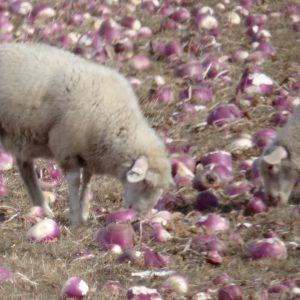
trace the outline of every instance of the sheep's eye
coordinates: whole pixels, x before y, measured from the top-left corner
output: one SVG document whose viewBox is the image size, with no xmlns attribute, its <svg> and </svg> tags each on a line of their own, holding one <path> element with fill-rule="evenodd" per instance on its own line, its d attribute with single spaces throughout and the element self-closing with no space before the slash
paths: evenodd
<svg viewBox="0 0 300 300">
<path fill-rule="evenodd" d="M 279 173 L 280 169 L 278 165 L 268 165 L 267 169 L 270 174 L 275 175 Z"/>
<path fill-rule="evenodd" d="M 213 176 L 209 174 L 207 176 L 207 182 L 210 184 L 212 184 L 216 181 L 215 180 L 214 176 Z"/>
</svg>

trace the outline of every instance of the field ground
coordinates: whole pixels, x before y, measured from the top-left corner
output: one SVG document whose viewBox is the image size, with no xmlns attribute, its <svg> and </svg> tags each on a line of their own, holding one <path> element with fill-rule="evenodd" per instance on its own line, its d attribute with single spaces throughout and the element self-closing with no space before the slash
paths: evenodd
<svg viewBox="0 0 300 300">
<path fill-rule="evenodd" d="M 16 168 L 1 173 L 7 177 L 9 195 L 0 200 L 0 266 L 4 266 L 16 273 L 16 283 L 0 283 L 0 299 L 6 300 L 27 299 L 42 300 L 58 299 L 63 282 L 69 277 L 75 275 L 82 276 L 91 289 L 87 299 L 112 299 L 111 295 L 104 295 L 101 291 L 101 286 L 108 280 L 119 280 L 125 292 L 114 299 L 126 299 L 126 291 L 129 287 L 142 284 L 148 287 L 155 287 L 161 282 L 162 278 L 135 278 L 130 273 L 145 270 L 142 266 L 126 264 L 116 264 L 115 257 L 99 249 L 95 242 L 94 233 L 104 225 L 104 215 L 95 214 L 95 208 L 104 207 L 110 212 L 122 207 L 120 184 L 111 178 L 95 177 L 93 181 L 94 199 L 92 203 L 92 214 L 90 220 L 83 226 L 73 228 L 68 224 L 67 191 L 64 182 L 56 189 L 57 200 L 53 205 L 56 220 L 61 224 L 62 236 L 58 241 L 46 244 L 30 244 L 25 239 L 27 229 L 22 216 L 30 209 L 30 203 Z M 153 56 L 153 68 L 146 72 L 135 71 L 127 63 L 106 62 L 116 67 L 129 76 L 136 76 L 145 83 L 136 88 L 145 113 L 153 126 L 160 131 L 167 128 L 169 137 L 173 139 L 173 146 L 191 143 L 196 147 L 192 154 L 197 159 L 210 150 L 224 149 L 239 132 L 252 134 L 260 127 L 276 127 L 270 120 L 271 107 L 266 105 L 272 103 L 272 97 L 267 97 L 255 106 L 246 108 L 248 118 L 234 124 L 230 128 L 232 134 L 224 134 L 224 130 L 198 126 L 193 126 L 204 122 L 210 109 L 220 103 L 226 103 L 233 99 L 241 72 L 246 68 L 244 64 L 229 64 L 230 83 L 225 83 L 220 80 L 212 81 L 216 100 L 203 111 L 199 111 L 185 125 L 174 121 L 171 117 L 178 109 L 178 104 L 165 105 L 150 103 L 147 98 L 152 76 L 158 74 L 163 76 L 177 94 L 182 86 L 182 81 L 174 79 L 173 72 L 163 60 L 156 60 Z M 211 281 L 218 275 L 226 273 L 244 289 L 244 299 L 256 299 L 254 295 L 257 290 L 266 289 L 276 280 L 294 279 L 300 288 L 300 250 L 289 248 L 287 260 L 272 260 L 252 261 L 244 257 L 244 245 L 229 245 L 222 264 L 217 266 L 208 263 L 204 255 L 195 251 L 184 251 L 189 240 L 196 232 L 189 224 L 182 221 L 175 221 L 173 231 L 174 239 L 168 242 L 159 244 L 148 240 L 142 240 L 142 243 L 164 254 L 171 256 L 172 262 L 164 269 L 178 271 L 186 276 L 190 284 L 190 295 L 169 299 L 191 299 L 192 295 L 206 288 L 216 288 Z M 263 237 L 263 233 L 270 229 L 279 228 L 278 235 L 283 241 L 300 243 L 300 217 L 296 212 L 295 204 L 280 208 L 270 208 L 268 212 L 253 216 L 244 216 L 242 211 L 233 208 L 222 211 L 216 208 L 216 212 L 222 213 L 231 222 L 231 230 L 218 236 L 226 241 L 230 233 L 239 233 L 246 243 L 250 240 Z M 271 60 L 267 60 L 261 67 L 279 84 L 299 69 L 300 58 L 299 43 L 300 36 L 291 30 L 291 24 L 284 14 L 278 18 L 270 18 L 266 27 L 272 34 L 272 42 L 277 55 Z M 225 26 L 225 13 L 215 8 L 222 32 L 218 39 L 221 51 L 224 55 L 229 55 L 236 49 L 250 49 L 250 40 L 244 33 L 246 28 L 242 22 L 240 26 Z M 152 28 L 157 38 L 176 39 L 189 33 L 190 27 L 185 30 L 165 32 L 155 32 L 163 19 L 157 14 L 150 14 L 142 10 L 136 11 L 142 23 Z M 183 205 L 179 205 L 173 209 L 186 214 L 192 209 L 192 204 L 197 192 L 190 187 L 170 190 L 185 200 Z M 287 1 L 263 1 L 261 5 L 251 8 L 251 12 L 264 13 L 271 11 L 283 11 Z M 234 156 L 235 162 L 260 154 L 259 149 L 253 148 Z M 83 249 L 92 253 L 93 257 L 79 260 L 75 254 Z M 269 299 L 292 299 L 290 294 L 271 294 Z M 249 221 L 253 226 L 249 228 L 237 228 L 237 222 Z M 148 42 L 142 39 L 137 44 L 141 52 L 147 53 L 147 47 L 141 47 Z M 200 3 L 214 7 L 218 1 L 207 0 Z M 297 192 L 296 188 L 292 199 L 297 202 Z M 228 7 L 228 11 L 238 1 L 234 1 Z M 223 203 L 228 204 L 226 199 L 222 198 Z M 34 36 L 29 39 L 42 39 Z M 15 25 L 19 24 L 16 18 Z"/>
</svg>

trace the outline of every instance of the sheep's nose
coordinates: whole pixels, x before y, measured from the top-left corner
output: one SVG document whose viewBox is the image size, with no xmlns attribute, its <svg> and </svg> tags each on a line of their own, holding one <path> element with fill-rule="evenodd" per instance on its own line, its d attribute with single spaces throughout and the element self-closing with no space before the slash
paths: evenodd
<svg viewBox="0 0 300 300">
<path fill-rule="evenodd" d="M 125 202 L 127 201 L 123 201 L 123 204 L 124 208 L 128 209 L 132 209 L 132 204 L 129 204 Z"/>
<path fill-rule="evenodd" d="M 275 195 L 277 196 L 271 195 L 268 196 L 270 205 L 276 206 L 281 203 L 281 199 L 280 195 Z"/>
</svg>

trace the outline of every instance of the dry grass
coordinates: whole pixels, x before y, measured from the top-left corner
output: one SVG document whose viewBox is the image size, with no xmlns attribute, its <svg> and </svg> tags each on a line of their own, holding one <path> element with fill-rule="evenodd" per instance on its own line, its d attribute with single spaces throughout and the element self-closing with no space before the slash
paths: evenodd
<svg viewBox="0 0 300 300">
<path fill-rule="evenodd" d="M 102 284 L 108 280 L 119 280 L 124 287 L 124 293 L 117 299 L 124 299 L 127 288 L 134 285 L 143 284 L 149 287 L 154 287 L 161 282 L 161 278 L 141 279 L 131 276 L 132 272 L 145 269 L 143 267 L 127 264 L 117 265 L 113 256 L 98 249 L 94 237 L 95 232 L 104 225 L 104 216 L 93 214 L 88 223 L 77 228 L 70 228 L 67 218 L 67 192 L 64 183 L 57 189 L 58 199 L 54 205 L 57 220 L 61 224 L 62 236 L 60 240 L 49 244 L 31 244 L 25 241 L 26 228 L 22 216 L 30 207 L 29 200 L 25 192 L 17 171 L 13 170 L 2 174 L 7 176 L 10 194 L 0 201 L 0 266 L 7 267 L 16 273 L 17 279 L 15 284 L 7 283 L 0 283 L 0 299 L 11 300 L 22 299 L 35 300 L 58 299 L 63 282 L 69 277 L 75 275 L 82 276 L 91 289 L 87 299 L 112 299 L 111 295 L 104 295 L 101 291 Z M 184 251 L 189 239 L 197 233 L 188 222 L 175 223 L 174 240 L 160 245 L 148 240 L 142 242 L 165 254 L 170 255 L 173 260 L 167 270 L 175 270 L 187 276 L 191 286 L 191 295 L 207 287 L 215 288 L 212 283 L 213 278 L 223 273 L 230 275 L 245 291 L 245 299 L 255 299 L 251 296 L 257 289 L 267 288 L 272 280 L 281 280 L 292 278 L 300 285 L 300 250 L 289 249 L 289 259 L 282 261 L 250 261 L 243 256 L 244 246 L 230 245 L 221 266 L 214 266 L 206 262 L 204 254 L 189 250 Z M 167 127 L 169 135 L 174 139 L 174 146 L 190 142 L 196 146 L 194 153 L 195 158 L 200 158 L 206 151 L 224 148 L 231 140 L 233 136 L 216 129 L 196 126 L 206 120 L 207 110 L 197 113 L 189 124 L 182 125 L 171 121 L 172 114 L 178 109 L 176 105 L 163 106 L 147 102 L 147 96 L 151 83 L 150 77 L 155 74 L 163 75 L 177 94 L 183 83 L 174 80 L 172 72 L 163 61 L 157 61 L 150 72 L 143 73 L 134 71 L 125 63 L 119 68 L 128 75 L 139 77 L 145 83 L 136 91 L 140 97 L 146 115 L 154 127 L 160 130 Z M 279 209 L 270 209 L 268 213 L 252 217 L 245 217 L 239 210 L 231 210 L 223 213 L 231 222 L 231 231 L 220 236 L 227 241 L 230 234 L 239 232 L 244 241 L 261 238 L 266 231 L 280 225 L 279 237 L 286 241 L 300 241 L 300 220 L 293 205 Z M 268 61 L 263 65 L 264 70 L 280 83 L 298 69 L 300 61 L 299 38 L 291 29 L 285 17 L 270 20 L 267 27 L 272 33 L 272 41 L 277 53 L 276 59 Z M 121 207 L 120 185 L 111 178 L 94 178 L 94 198 L 93 209 L 100 206 L 112 211 Z M 235 133 L 246 132 L 251 134 L 262 127 L 275 125 L 269 122 L 270 110 L 263 104 L 272 102 L 272 98 L 265 98 L 257 106 L 246 108 L 249 119 L 233 125 L 231 129 Z M 224 54 L 229 55 L 236 49 L 250 49 L 249 40 L 244 36 L 245 26 L 222 27 L 223 34 L 220 39 Z M 245 66 L 233 64 L 229 67 L 232 83 L 223 85 L 219 82 L 213 82 L 215 87 L 216 103 L 224 103 L 233 98 L 240 74 Z M 161 21 L 161 17 L 138 11 L 141 21 L 156 31 Z M 177 209 L 183 212 L 188 212 L 196 193 L 189 188 L 177 192 L 186 200 L 185 204 Z M 271 10 L 281 10 L 286 1 L 265 1 Z M 82 250 L 89 250 L 95 256 L 85 259 L 78 259 L 75 254 Z M 251 150 L 235 156 L 236 161 L 258 154 L 257 150 Z M 186 31 L 165 34 L 157 33 L 156 37 L 167 38 L 181 37 Z M 252 228 L 236 229 L 236 223 L 246 221 L 253 223 Z M 280 296 L 272 295 L 272 299 L 290 299 L 288 295 Z M 208 0 L 200 2 L 212 6 L 219 1 Z M 141 47 L 149 41 L 139 41 L 141 54 L 147 47 Z M 225 14 L 218 13 L 221 24 L 225 24 Z M 259 12 L 265 12 L 266 6 L 262 5 L 255 9 Z M 297 190 L 293 197 L 297 201 Z M 227 199 L 222 199 L 225 204 Z"/>
</svg>

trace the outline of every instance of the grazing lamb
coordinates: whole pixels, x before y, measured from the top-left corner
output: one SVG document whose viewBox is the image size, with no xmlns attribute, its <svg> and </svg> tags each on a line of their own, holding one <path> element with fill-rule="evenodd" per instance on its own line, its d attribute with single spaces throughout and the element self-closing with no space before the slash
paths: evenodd
<svg viewBox="0 0 300 300">
<path fill-rule="evenodd" d="M 291 194 L 293 188 L 300 174 L 300 106 L 298 106 L 288 122 L 278 133 L 276 138 L 271 145 L 265 149 L 260 159 L 260 171 L 263 178 L 266 194 L 271 205 L 283 204 L 287 203 Z"/>
<path fill-rule="evenodd" d="M 72 224 L 78 224 L 87 219 L 89 207 L 87 196 L 90 186 L 90 179 L 93 174 L 108 174 L 117 178 L 123 183 L 125 205 L 141 212 L 147 211 L 155 205 L 163 190 L 167 189 L 172 180 L 170 164 L 164 144 L 144 118 L 133 90 L 124 77 L 112 69 L 90 62 L 71 53 L 48 45 L 35 43 L 12 43 L 0 45 L 0 137 L 3 147 L 15 156 L 17 166 L 34 205 L 43 207 L 47 215 L 52 217 L 53 213 L 44 199 L 38 184 L 33 165 L 33 158 L 53 158 L 63 170 L 69 190 L 70 206 L 70 220 Z"/>
</svg>

